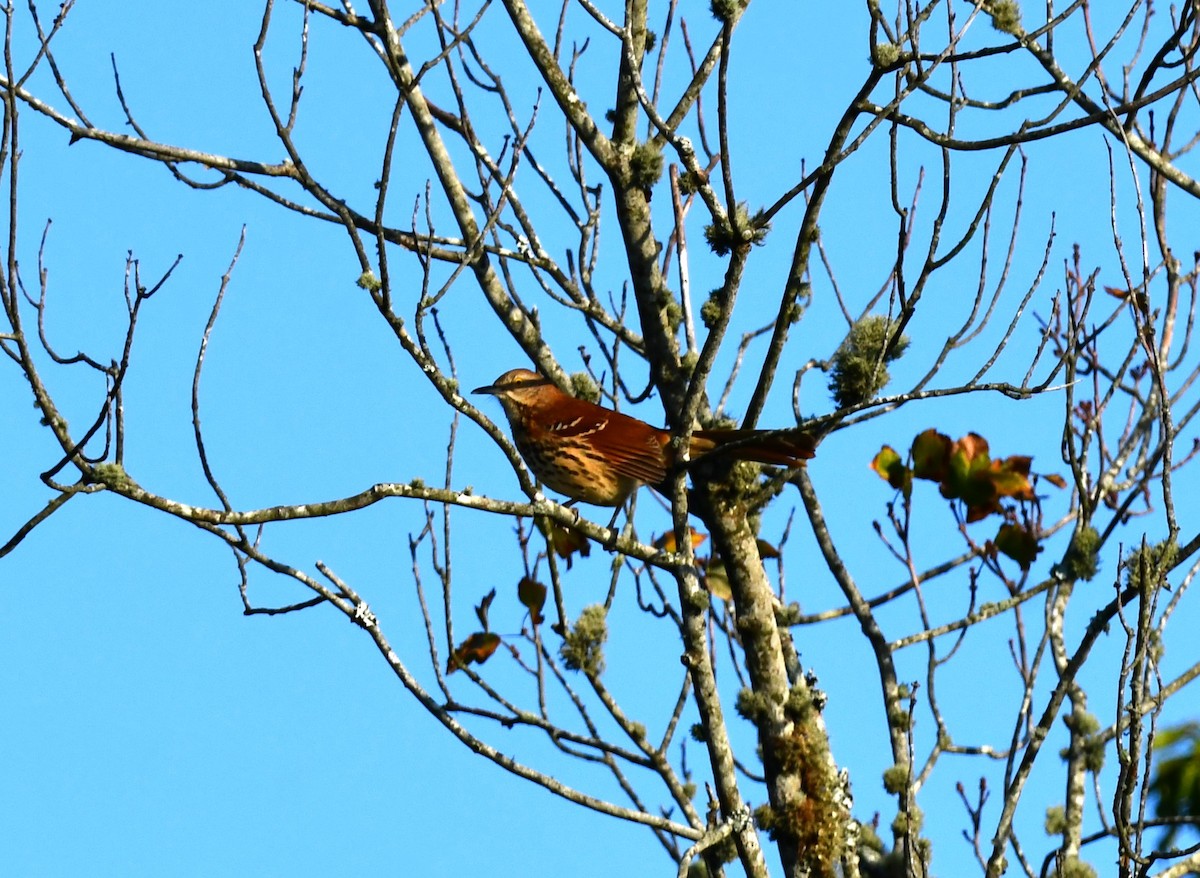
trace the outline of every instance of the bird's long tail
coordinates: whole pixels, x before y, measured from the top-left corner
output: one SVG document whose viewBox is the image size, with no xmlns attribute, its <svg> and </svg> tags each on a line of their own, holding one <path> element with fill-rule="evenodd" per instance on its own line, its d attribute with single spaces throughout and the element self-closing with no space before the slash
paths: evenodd
<svg viewBox="0 0 1200 878">
<path fill-rule="evenodd" d="M 798 466 L 804 461 L 815 457 L 816 439 L 811 434 L 798 429 L 768 431 L 755 429 L 718 429 L 696 431 L 692 436 L 690 454 L 694 458 L 719 450 L 739 460 L 786 466 Z"/>
</svg>

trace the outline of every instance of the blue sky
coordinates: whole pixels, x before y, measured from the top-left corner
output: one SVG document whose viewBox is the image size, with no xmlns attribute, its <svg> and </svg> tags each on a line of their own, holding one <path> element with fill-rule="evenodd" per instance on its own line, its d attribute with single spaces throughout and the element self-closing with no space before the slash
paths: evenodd
<svg viewBox="0 0 1200 878">
<path fill-rule="evenodd" d="M 400 687 L 363 633 L 325 606 L 280 617 L 243 617 L 231 554 L 192 528 L 104 494 L 74 499 L 0 565 L 0 872 L 16 876 L 116 875 L 539 874 L 669 874 L 669 864 L 649 832 L 582 811 L 501 771 L 452 740 Z M 125 254 L 133 253 L 147 282 L 184 258 L 142 318 L 126 399 L 129 473 L 155 492 L 211 505 L 191 438 L 189 388 L 201 331 L 244 227 L 246 236 L 202 375 L 202 413 L 209 457 L 239 508 L 339 498 L 380 482 L 442 479 L 450 421 L 354 282 L 360 272 L 343 233 L 278 211 L 245 191 L 187 192 L 159 166 L 85 142 L 69 145 L 64 132 L 24 112 L 20 256 L 26 283 L 33 283 L 42 224 L 52 220 L 45 251 L 51 293 L 46 328 L 60 352 L 115 356 L 122 333 Z M 126 130 L 113 90 L 109 53 L 115 54 L 126 96 L 153 138 L 273 162 L 283 157 L 259 106 L 251 51 L 259 15 L 230 0 L 210 4 L 80 3 L 56 47 L 72 91 L 98 126 Z M 753 5 L 738 33 L 734 69 L 734 165 L 743 199 L 767 204 L 817 161 L 831 125 L 867 71 L 864 13 L 857 4 Z M 869 596 L 903 581 L 903 570 L 884 557 L 871 528 L 891 494 L 866 465 L 884 441 L 903 448 L 920 429 L 986 432 L 997 454 L 1034 453 L 1037 470 L 1065 472 L 1058 458 L 1061 399 L 1015 404 L 993 398 L 916 406 L 830 438 L 810 469 L 849 564 Z M 419 506 L 392 501 L 347 517 L 269 527 L 264 546 L 306 571 L 323 560 L 367 598 L 392 642 L 429 685 L 408 541 L 424 524 Z M 346 199 L 369 200 L 391 103 L 378 66 L 354 36 L 314 24 L 300 136 L 317 172 Z M 1048 279 L 1031 309 L 1043 314 L 1073 242 L 1083 242 L 1086 262 L 1115 275 L 1104 138 L 1091 130 L 1026 149 L 1031 160 L 1008 302 L 1033 280 L 1055 212 L 1058 234 Z M 894 812 L 878 781 L 888 757 L 870 653 L 848 621 L 798 630 L 796 643 L 830 695 L 827 715 L 836 757 L 852 771 L 860 818 Z M 821 225 L 840 286 L 858 303 L 883 282 L 894 256 L 896 219 L 888 204 L 886 139 L 876 137 L 842 168 Z M 494 629 L 517 631 L 522 609 L 503 590 L 521 574 L 509 521 L 455 511 L 456 631 L 473 630 L 472 603 L 497 585 Z M 12 413 L 0 438 L 3 540 L 47 500 L 36 474 L 57 462 L 49 433 L 37 425 L 28 390 L 7 362 L 0 369 L 0 408 Z M 666 719 L 661 695 L 679 685 L 678 649 L 666 627 L 637 615 L 630 596 L 613 634 L 606 681 L 654 729 Z M 944 679 L 941 697 L 965 740 L 989 738 L 1011 709 L 1005 621 L 972 638 Z M 464 280 L 442 309 L 464 386 L 478 386 L 523 361 Z M 894 387 L 921 374 L 966 309 L 979 273 L 975 245 L 930 293 Z M 963 759 L 936 775 L 921 804 L 938 818 L 935 872 L 964 875 L 972 860 L 953 783 L 974 784 L 981 769 Z M 793 204 L 752 263 L 735 333 L 762 325 L 787 267 L 800 210 Z M 502 456 L 471 423 L 462 423 L 453 482 L 502 498 L 520 496 Z M 799 512 L 786 555 L 789 595 L 810 611 L 841 604 Z M 616 795 L 610 782 L 517 732 L 475 727 L 497 746 L 599 795 Z M 90 373 L 46 367 L 44 376 L 73 426 L 89 423 L 104 388 Z M 845 328 L 820 277 L 812 315 L 797 331 L 803 356 L 827 356 Z M 610 559 L 597 550 L 567 574 L 571 612 L 603 599 Z M 295 57 L 296 11 L 281 4 L 268 56 L 277 88 L 284 89 Z M 920 541 L 932 564 L 952 536 L 950 517 L 926 485 Z M 924 212 L 932 210 L 937 153 L 908 137 L 903 150 L 910 188 L 926 166 Z M 250 578 L 254 603 L 275 606 L 306 598 L 294 585 L 259 569 Z M 930 586 L 931 607 L 940 622 L 962 615 L 966 600 L 962 577 Z M 995 156 L 964 157 L 956 182 L 965 206 L 991 176 Z M 998 199 L 992 260 L 1001 263 L 1016 196 L 1013 174 Z M 552 318 L 548 330 L 565 365 L 578 369 L 579 326 Z M 393 215 L 404 222 L 429 173 L 423 167 L 403 176 Z M 698 225 L 692 236 L 696 296 L 716 284 L 717 262 L 700 254 Z M 1111 555 L 1073 625 L 1108 600 L 1117 556 Z M 1037 338 L 1029 318 L 999 368 L 1017 370 Z M 1047 758 L 1030 797 L 1058 802 L 1056 760 Z M 915 609 L 907 604 L 880 615 L 894 638 L 917 627 Z M 823 413 L 830 405 L 818 375 L 804 384 L 804 410 Z M 484 675 L 512 687 L 527 685 L 502 653 Z M 614 291 L 621 283 L 615 224 L 609 224 L 606 271 Z M 796 499 L 785 495 L 763 532 L 777 540 Z M 400 293 L 420 282 L 415 266 L 393 253 Z M 788 390 L 780 383 L 764 422 L 789 417 Z M 996 703 L 976 708 L 983 674 L 995 674 Z M 1118 188 L 1125 235 L 1133 197 L 1126 174 Z M 925 654 L 912 649 L 901 677 L 922 677 Z M 951 374 L 970 373 L 986 344 L 951 364 Z M 31 27 L 19 14 L 18 55 L 29 58 Z M 531 105 L 532 94 L 517 69 L 505 81 Z M 643 531 L 664 527 L 645 496 Z M 1048 519 L 1065 511 L 1066 497 L 1050 497 Z M 752 383 L 744 379 L 731 405 L 744 405 Z M 1024 833 L 1040 843 L 1036 808 Z M 1097 688 L 1101 716 L 1114 693 Z M 686 13 L 708 32 L 706 10 Z M 1179 198 L 1179 224 L 1196 213 Z M 661 421 L 650 402 L 638 414 Z"/>
</svg>

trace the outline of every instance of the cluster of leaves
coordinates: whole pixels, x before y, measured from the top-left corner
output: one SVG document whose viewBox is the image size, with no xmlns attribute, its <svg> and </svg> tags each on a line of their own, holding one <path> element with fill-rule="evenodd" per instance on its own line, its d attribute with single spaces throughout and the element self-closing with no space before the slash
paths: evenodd
<svg viewBox="0 0 1200 878">
<path fill-rule="evenodd" d="M 501 636 L 489 630 L 488 612 L 497 592 L 493 588 L 474 609 L 483 630 L 472 633 L 452 651 L 447 663 L 447 674 L 474 663 L 483 664 L 496 650 L 502 642 Z M 528 609 L 532 625 L 539 625 L 545 620 L 542 611 L 547 595 L 547 586 L 526 575 L 519 582 L 517 588 L 518 600 Z"/>
<path fill-rule="evenodd" d="M 447 674 L 474 663 L 483 664 L 495 652 L 502 642 L 501 636 L 491 631 L 488 618 L 490 607 L 497 594 L 493 588 L 474 609 L 482 629 L 471 634 L 451 651 L 447 664 Z M 546 522 L 542 527 L 549 551 L 565 559 L 569 570 L 572 556 L 577 552 L 586 558 L 590 552 L 590 543 L 582 534 L 552 522 Z M 517 582 L 517 596 L 519 601 L 528 611 L 530 623 L 536 627 L 545 621 L 542 611 L 548 594 L 548 587 L 531 575 L 526 575 Z"/>
<path fill-rule="evenodd" d="M 943 497 L 961 505 L 966 523 L 976 522 L 995 514 L 1005 518 L 993 542 L 996 549 L 1017 561 L 1026 571 L 1041 549 L 1037 535 L 1005 509 L 1004 501 L 1033 502 L 1037 501 L 1030 469 L 1032 460 L 1030 456 L 1016 455 L 1001 459 L 991 459 L 987 440 L 973 432 L 955 441 L 932 428 L 921 433 L 914 439 L 907 458 L 902 458 L 894 448 L 885 444 L 871 462 L 871 467 L 908 501 L 911 497 L 914 478 L 936 482 Z M 1066 487 L 1061 476 L 1051 474 L 1041 476 L 1057 487 Z"/>
</svg>

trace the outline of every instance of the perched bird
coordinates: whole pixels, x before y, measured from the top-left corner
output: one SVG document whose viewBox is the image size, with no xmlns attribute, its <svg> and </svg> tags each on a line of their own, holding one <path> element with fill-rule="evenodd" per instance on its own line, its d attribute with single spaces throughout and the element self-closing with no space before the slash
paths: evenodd
<svg viewBox="0 0 1200 878">
<path fill-rule="evenodd" d="M 527 369 L 515 369 L 502 374 L 493 384 L 477 388 L 474 393 L 494 395 L 500 402 L 509 421 L 514 443 L 528 466 L 544 485 L 574 501 L 617 508 L 643 483 L 662 489 L 672 466 L 671 434 L 630 416 L 565 394 L 546 378 Z M 797 429 L 781 431 L 718 429 L 695 431 L 690 437 L 689 456 L 694 459 L 723 447 L 733 459 L 794 467 L 815 456 L 815 438 Z"/>
</svg>

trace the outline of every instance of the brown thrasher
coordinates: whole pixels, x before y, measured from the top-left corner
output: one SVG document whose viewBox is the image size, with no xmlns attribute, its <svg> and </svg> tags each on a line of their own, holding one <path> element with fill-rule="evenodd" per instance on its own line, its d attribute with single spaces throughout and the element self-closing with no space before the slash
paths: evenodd
<svg viewBox="0 0 1200 878">
<path fill-rule="evenodd" d="M 524 369 L 515 369 L 502 374 L 493 384 L 478 388 L 473 392 L 497 396 L 509 421 L 514 443 L 528 466 L 544 485 L 571 499 L 599 506 L 618 507 L 643 483 L 662 489 L 672 466 L 671 434 L 628 415 L 567 395 L 540 374 Z M 813 436 L 795 429 L 783 431 L 718 429 L 694 431 L 690 437 L 689 456 L 694 459 L 722 447 L 735 459 L 794 467 L 815 456 Z"/>
</svg>

